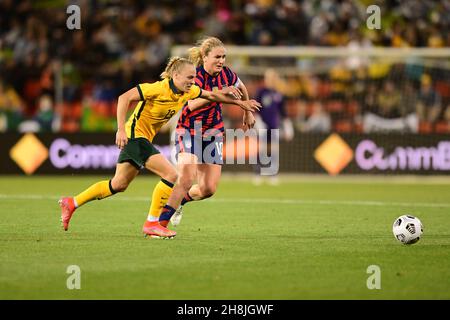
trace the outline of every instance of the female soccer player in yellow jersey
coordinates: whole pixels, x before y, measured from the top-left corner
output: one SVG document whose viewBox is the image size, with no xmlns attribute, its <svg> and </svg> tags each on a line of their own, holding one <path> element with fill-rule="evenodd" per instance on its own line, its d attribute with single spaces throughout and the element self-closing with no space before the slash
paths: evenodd
<svg viewBox="0 0 450 320">
<path fill-rule="evenodd" d="M 177 178 L 177 173 L 175 169 L 163 155 L 153 146 L 152 141 L 162 126 L 190 100 L 200 97 L 213 101 L 239 105 L 243 110 L 250 111 L 259 110 L 260 104 L 254 100 L 248 101 L 235 100 L 220 93 L 214 93 L 200 89 L 194 82 L 196 75 L 196 70 L 192 62 L 184 58 L 172 57 L 168 63 L 165 70 L 161 75 L 162 81 L 140 84 L 119 96 L 117 108 L 117 123 L 118 127 L 115 144 L 121 149 L 114 177 L 110 180 L 101 181 L 94 184 L 79 194 L 73 197 L 64 197 L 59 200 L 61 211 L 61 219 L 64 230 L 68 229 L 70 219 L 77 208 L 94 199 L 103 199 L 116 193 L 125 191 L 129 184 L 138 175 L 140 168 L 146 168 L 161 177 L 161 181 L 157 184 L 153 192 L 151 205 L 148 216 L 143 228 L 143 233 L 155 237 L 169 238 L 174 237 L 176 233 L 160 225 L 158 221 L 161 208 L 165 205 Z M 131 101 L 140 101 L 126 123 L 125 123 L 127 110 Z M 239 97 L 240 92 L 236 91 L 233 93 Z"/>
</svg>

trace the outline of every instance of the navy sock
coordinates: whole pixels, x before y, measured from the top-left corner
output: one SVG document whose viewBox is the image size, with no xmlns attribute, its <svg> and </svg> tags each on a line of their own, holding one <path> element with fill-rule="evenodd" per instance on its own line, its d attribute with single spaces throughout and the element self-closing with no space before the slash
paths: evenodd
<svg viewBox="0 0 450 320">
<path fill-rule="evenodd" d="M 194 200 L 189 194 L 188 192 L 182 200 L 181 203 L 182 206 L 186 203 Z"/>
<path fill-rule="evenodd" d="M 163 208 L 162 211 L 162 212 L 159 218 L 159 222 L 164 221 L 168 223 L 168 222 L 174 213 L 175 213 L 176 209 L 175 209 L 170 206 L 166 204 Z"/>
</svg>

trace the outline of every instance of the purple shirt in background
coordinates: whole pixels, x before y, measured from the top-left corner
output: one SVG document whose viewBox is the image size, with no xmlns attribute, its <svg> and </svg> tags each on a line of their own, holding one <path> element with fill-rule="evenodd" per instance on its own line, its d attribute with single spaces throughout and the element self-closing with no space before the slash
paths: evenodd
<svg viewBox="0 0 450 320">
<path fill-rule="evenodd" d="M 260 116 L 266 125 L 268 129 L 276 129 L 280 128 L 280 115 L 284 117 L 285 116 L 284 107 L 284 99 L 282 94 L 277 91 L 263 87 L 257 91 L 256 100 L 261 103 L 262 107 L 259 112 Z"/>
</svg>

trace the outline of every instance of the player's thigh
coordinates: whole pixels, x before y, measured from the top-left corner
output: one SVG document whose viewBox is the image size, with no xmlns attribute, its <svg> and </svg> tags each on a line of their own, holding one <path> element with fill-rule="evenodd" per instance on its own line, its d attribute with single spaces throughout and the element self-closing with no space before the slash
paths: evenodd
<svg viewBox="0 0 450 320">
<path fill-rule="evenodd" d="M 177 179 L 177 172 L 175 168 L 163 155 L 158 153 L 153 155 L 149 157 L 145 163 L 145 168 L 156 174 L 162 178 L 172 183 L 175 183 Z"/>
<path fill-rule="evenodd" d="M 222 166 L 217 164 L 198 164 L 197 169 L 197 178 L 200 189 L 206 189 L 214 193 L 217 187 L 220 180 Z"/>
<path fill-rule="evenodd" d="M 138 175 L 139 171 L 135 166 L 128 162 L 117 163 L 115 174 L 112 180 L 112 186 L 113 188 L 118 190 L 125 189 L 134 178 Z"/>
</svg>

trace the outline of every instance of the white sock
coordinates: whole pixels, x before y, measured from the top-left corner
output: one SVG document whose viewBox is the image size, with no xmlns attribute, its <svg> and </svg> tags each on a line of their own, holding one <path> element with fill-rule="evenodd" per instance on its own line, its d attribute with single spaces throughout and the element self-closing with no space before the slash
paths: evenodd
<svg viewBox="0 0 450 320">
<path fill-rule="evenodd" d="M 155 217 L 151 215 L 149 215 L 148 214 L 147 221 L 152 222 L 159 221 L 159 217 Z"/>
</svg>

